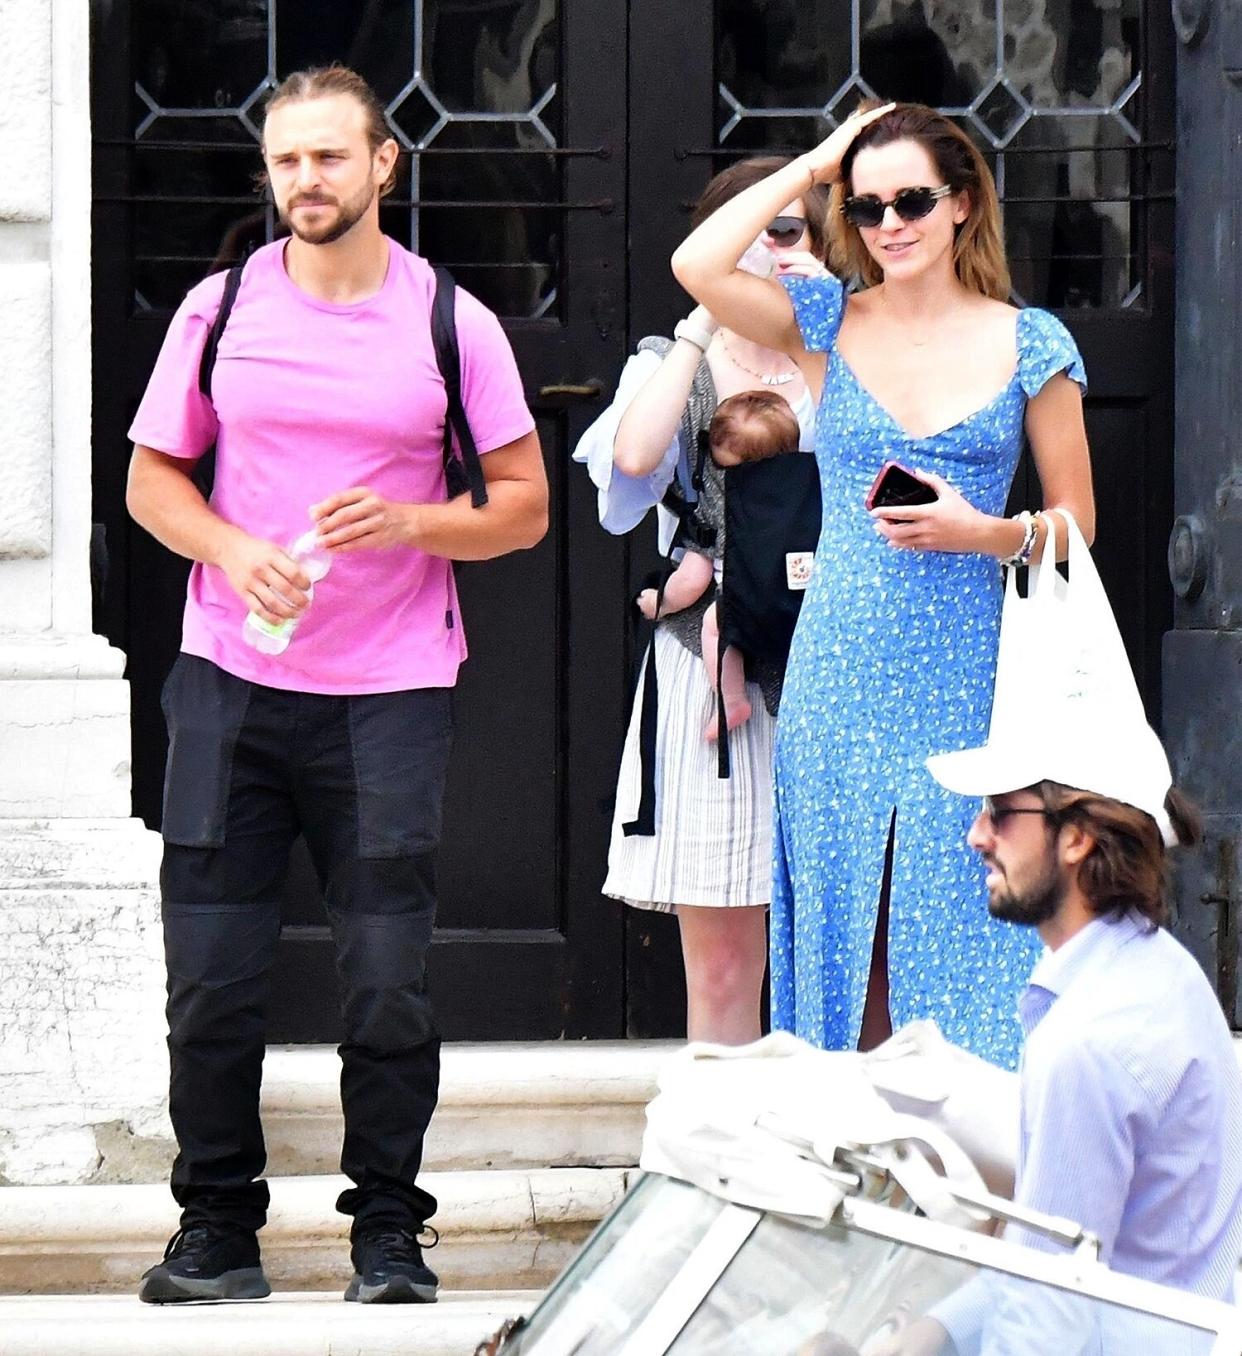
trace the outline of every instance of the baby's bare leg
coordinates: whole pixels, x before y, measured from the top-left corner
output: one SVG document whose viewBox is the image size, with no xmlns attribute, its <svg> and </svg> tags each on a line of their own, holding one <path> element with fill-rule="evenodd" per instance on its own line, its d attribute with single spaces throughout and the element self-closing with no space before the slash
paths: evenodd
<svg viewBox="0 0 1242 1356">
<path fill-rule="evenodd" d="M 753 710 L 747 697 L 743 655 L 734 647 L 730 646 L 725 649 L 720 666 L 720 690 L 724 700 L 726 729 L 732 730 L 750 718 Z M 719 649 L 719 631 L 716 605 L 712 604 L 705 612 L 702 627 L 702 649 L 709 683 L 716 692 Z M 704 734 L 709 741 L 715 741 L 719 737 L 718 710 L 714 707 Z"/>
<path fill-rule="evenodd" d="M 709 558 L 697 552 L 687 551 L 666 582 L 661 610 L 661 617 L 683 610 L 700 599 L 713 580 L 713 563 Z M 650 620 L 655 620 L 657 590 L 648 588 L 640 592 L 636 601 L 643 616 Z"/>
</svg>

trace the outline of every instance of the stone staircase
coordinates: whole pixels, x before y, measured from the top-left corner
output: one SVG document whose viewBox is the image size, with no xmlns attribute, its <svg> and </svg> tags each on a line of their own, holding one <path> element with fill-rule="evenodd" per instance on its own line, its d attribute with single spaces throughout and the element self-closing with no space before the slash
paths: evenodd
<svg viewBox="0 0 1242 1356">
<path fill-rule="evenodd" d="M 336 1052 L 321 1047 L 273 1048 L 267 1056 L 263 1098 L 273 1207 L 261 1240 L 273 1299 L 225 1306 L 141 1306 L 133 1295 L 141 1272 L 160 1256 L 177 1214 L 164 1182 L 172 1145 L 130 1144 L 120 1137 L 89 1186 L 0 1187 L 0 1356 L 334 1356 L 365 1352 L 369 1356 L 468 1356 L 507 1317 L 526 1312 L 625 1190 L 637 1158 L 644 1110 L 668 1044 L 594 1042 L 446 1046 L 439 1109 L 427 1141 L 425 1185 L 441 1202 L 435 1222 L 442 1241 L 428 1259 L 441 1277 L 441 1300 L 434 1306 L 367 1307 L 340 1301 L 349 1277 L 347 1223 L 332 1207 L 346 1180 L 334 1174 L 341 1136 Z"/>
</svg>

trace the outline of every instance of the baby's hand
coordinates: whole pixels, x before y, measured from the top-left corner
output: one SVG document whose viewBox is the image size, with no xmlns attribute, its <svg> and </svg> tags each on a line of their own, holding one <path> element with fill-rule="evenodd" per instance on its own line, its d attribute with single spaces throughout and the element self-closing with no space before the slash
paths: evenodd
<svg viewBox="0 0 1242 1356">
<path fill-rule="evenodd" d="M 637 605 L 641 613 L 647 620 L 652 621 L 656 620 L 657 590 L 648 588 L 641 591 L 636 600 Z"/>
<path fill-rule="evenodd" d="M 828 270 L 820 260 L 809 251 L 797 250 L 779 255 L 776 259 L 776 277 L 786 276 L 812 278 L 827 276 Z"/>
</svg>

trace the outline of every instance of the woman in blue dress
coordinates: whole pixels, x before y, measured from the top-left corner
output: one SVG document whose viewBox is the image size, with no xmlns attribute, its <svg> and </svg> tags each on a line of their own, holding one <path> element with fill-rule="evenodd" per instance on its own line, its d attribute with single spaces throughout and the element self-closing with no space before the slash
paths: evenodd
<svg viewBox="0 0 1242 1356">
<path fill-rule="evenodd" d="M 1025 431 L 1047 506 L 1070 509 L 1090 542 L 1095 510 L 1082 408 L 1084 369 L 1069 332 L 1045 310 L 1012 308 L 994 183 L 974 144 L 948 120 L 920 105 L 884 105 L 851 117 L 818 147 L 730 201 L 690 235 L 673 257 L 674 274 L 724 324 L 795 359 L 818 401 L 816 450 L 823 488 L 823 530 L 788 669 L 777 738 L 775 859 L 771 925 L 773 1023 L 828 1048 L 868 1047 L 908 1020 L 931 1016 L 949 1039 L 997 1063 L 1013 1065 L 1020 1040 L 1015 1001 L 1032 968 L 1038 940 L 986 916 L 985 871 L 964 842 L 977 806 L 938 787 L 923 765 L 928 755 L 983 742 L 989 724 L 1002 592 L 1000 562 L 1022 563 L 1042 545 L 1045 529 L 1038 515 L 1003 516 Z M 773 281 L 737 270 L 740 254 L 781 204 L 819 183 L 832 184 L 834 263 L 859 286 L 848 293 L 834 276 Z M 934 503 L 867 510 L 869 487 L 886 461 L 901 462 L 936 492 Z"/>
</svg>

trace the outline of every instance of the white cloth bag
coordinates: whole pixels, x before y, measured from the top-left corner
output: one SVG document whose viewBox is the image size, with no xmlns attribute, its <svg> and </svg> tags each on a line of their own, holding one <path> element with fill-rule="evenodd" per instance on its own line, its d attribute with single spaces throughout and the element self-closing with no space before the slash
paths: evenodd
<svg viewBox="0 0 1242 1356">
<path fill-rule="evenodd" d="M 1135 806 L 1153 815 L 1168 846 L 1177 841 L 1163 804 L 1172 781 L 1166 754 L 1149 724 L 1115 618 L 1083 535 L 1069 510 L 1059 509 L 1043 514 L 1048 529 L 1039 561 L 1030 568 L 1027 596 L 1019 595 L 1015 570 L 1009 571 L 1001 621 L 995 691 L 988 741 L 984 747 L 929 758 L 928 768 L 945 787 L 967 795 L 1001 794 L 1048 780 Z M 1067 541 L 1068 579 L 1062 577 L 1055 564 L 1057 537 Z"/>
<path fill-rule="evenodd" d="M 827 1223 L 849 1188 L 837 1156 L 839 1148 L 863 1150 L 883 1163 L 911 1197 L 931 1217 L 969 1227 L 982 1217 L 953 1198 L 954 1189 L 977 1197 L 988 1189 L 966 1145 L 948 1132 L 947 1119 L 958 1132 L 977 1118 L 994 1129 L 1000 1142 L 988 1147 L 997 1185 L 1011 1183 L 1017 1124 L 1017 1077 L 965 1056 L 966 1065 L 955 1059 L 931 1023 L 920 1031 L 906 1031 L 870 1054 L 821 1051 L 783 1031 L 741 1048 L 692 1043 L 668 1062 L 660 1074 L 659 1095 L 649 1104 L 640 1167 L 688 1182 L 735 1203 L 804 1220 Z"/>
</svg>

